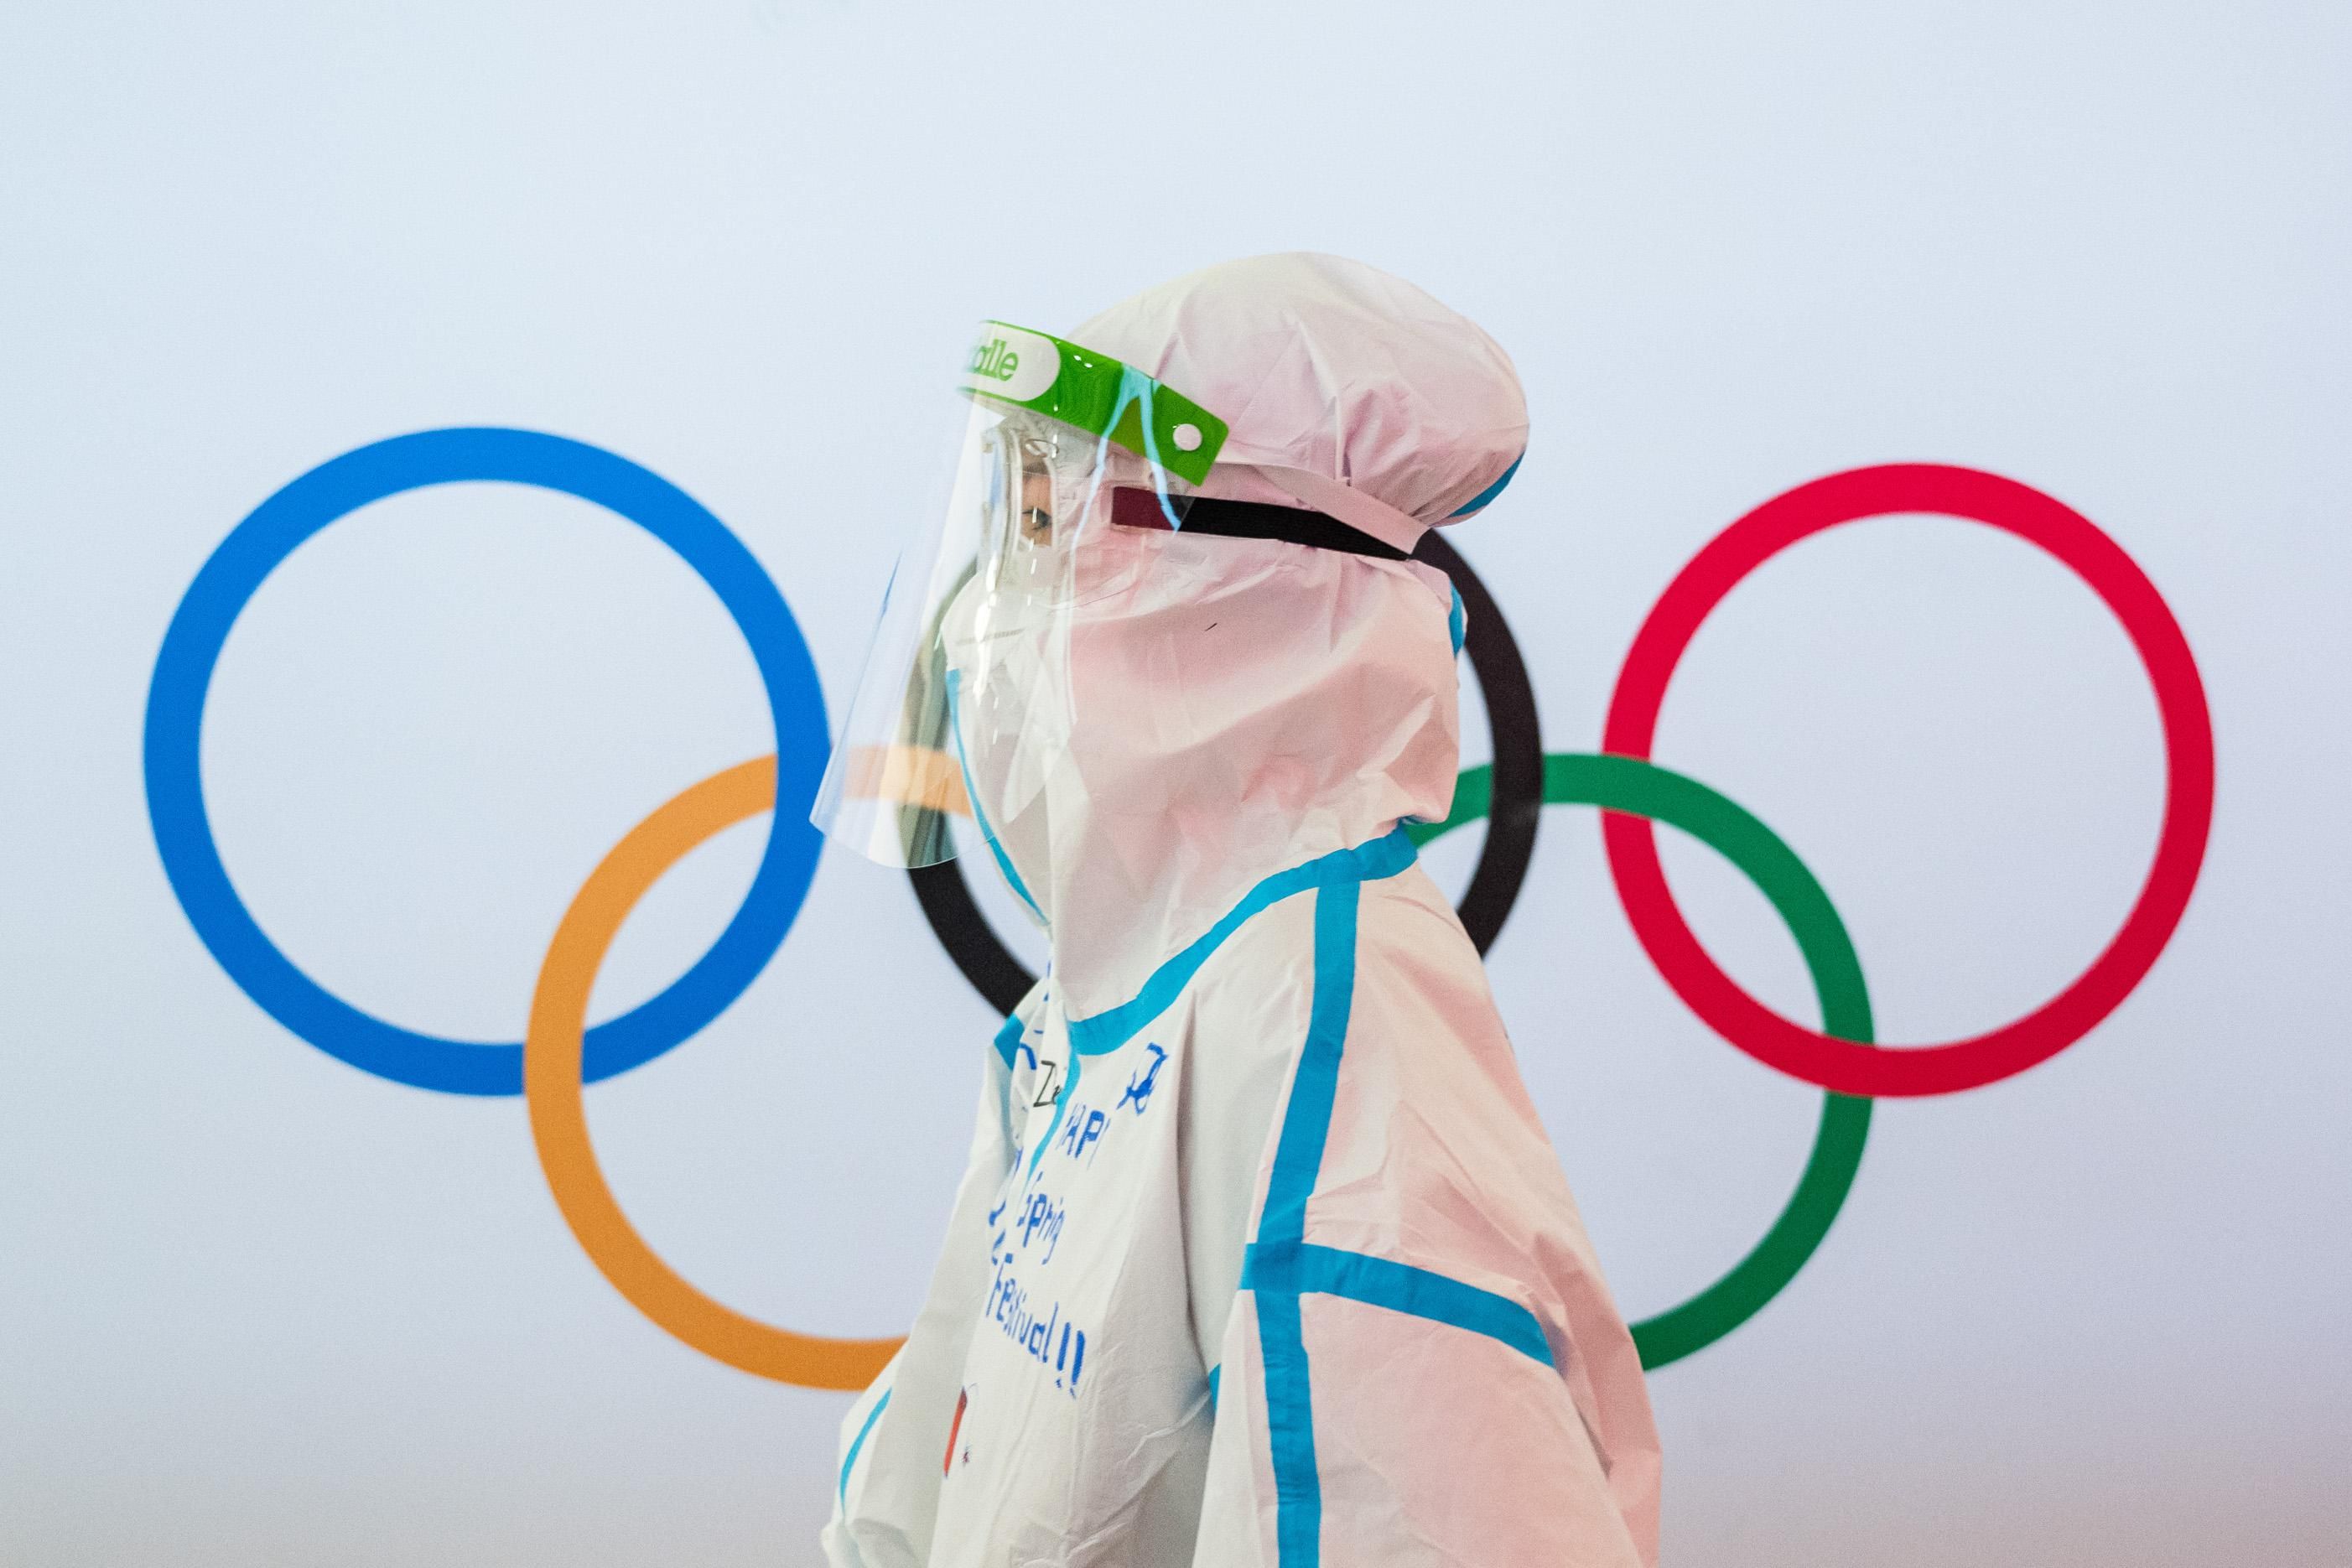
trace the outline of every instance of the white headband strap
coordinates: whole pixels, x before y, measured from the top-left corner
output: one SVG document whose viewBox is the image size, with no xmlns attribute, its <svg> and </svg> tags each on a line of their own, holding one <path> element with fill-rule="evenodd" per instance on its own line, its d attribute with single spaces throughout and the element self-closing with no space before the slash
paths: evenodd
<svg viewBox="0 0 2352 1568">
<path fill-rule="evenodd" d="M 1403 511 L 1335 479 L 1304 470 L 1257 465 L 1255 470 L 1274 484 L 1311 507 L 1410 555 L 1429 527 Z"/>
</svg>

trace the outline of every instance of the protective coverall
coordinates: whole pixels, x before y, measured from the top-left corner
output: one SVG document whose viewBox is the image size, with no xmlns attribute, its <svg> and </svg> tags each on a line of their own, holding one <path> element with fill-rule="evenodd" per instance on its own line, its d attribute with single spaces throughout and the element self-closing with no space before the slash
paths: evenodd
<svg viewBox="0 0 2352 1568">
<path fill-rule="evenodd" d="M 961 581 L 935 617 L 956 778 L 925 786 L 978 820 L 992 857 L 1048 931 L 1051 969 L 983 1053 L 978 1125 L 939 1266 L 907 1345 L 847 1415 L 826 1556 L 835 1568 L 1182 1567 L 1628 1568 L 1654 1563 L 1660 1454 L 1636 1355 L 1520 1077 L 1476 953 L 1398 826 L 1447 813 L 1457 771 L 1458 605 L 1442 573 L 1400 556 L 1419 527 L 1477 510 L 1510 474 L 1525 445 L 1525 407 L 1507 358 L 1473 325 L 1398 279 L 1330 257 L 1283 256 L 1226 265 L 1148 292 L 1079 328 L 1069 340 L 1181 390 L 1232 424 L 1195 496 L 1336 518 L 1389 547 L 1351 550 L 1181 526 L 1102 526 L 1083 536 L 1045 640 L 991 623 L 986 581 Z M 974 694 L 987 679 L 1013 697 L 992 709 Z"/>
</svg>

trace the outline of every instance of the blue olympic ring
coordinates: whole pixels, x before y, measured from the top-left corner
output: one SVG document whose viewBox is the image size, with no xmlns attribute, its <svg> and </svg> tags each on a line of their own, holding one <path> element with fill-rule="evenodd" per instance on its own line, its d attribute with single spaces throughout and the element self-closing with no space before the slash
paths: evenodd
<svg viewBox="0 0 2352 1568">
<path fill-rule="evenodd" d="M 223 969 L 254 1002 L 296 1035 L 352 1067 L 416 1088 L 478 1096 L 520 1093 L 522 1045 L 462 1041 L 407 1030 L 362 1011 L 325 990 L 290 962 L 258 927 L 234 888 L 219 856 L 205 805 L 199 757 L 205 702 L 219 655 L 235 621 L 268 574 L 306 540 L 361 506 L 418 488 L 461 481 L 501 481 L 560 491 L 602 506 L 645 529 L 682 558 L 717 595 L 745 637 L 765 689 L 777 740 L 779 801 L 812 801 L 825 766 L 830 731 L 813 658 L 784 598 L 748 549 L 709 510 L 660 476 L 603 448 L 543 433 L 509 428 L 454 428 L 408 434 L 352 450 L 298 477 L 256 508 L 219 545 L 191 584 L 165 634 L 151 685 L 144 725 L 144 777 L 151 823 L 167 877 L 193 926 Z M 583 1079 L 593 1082 L 624 1072 L 662 1055 L 709 1024 L 745 990 L 781 944 L 812 883 L 823 838 L 802 810 L 777 810 L 759 869 L 741 904 L 709 952 L 661 994 L 586 1033 Z"/>
</svg>

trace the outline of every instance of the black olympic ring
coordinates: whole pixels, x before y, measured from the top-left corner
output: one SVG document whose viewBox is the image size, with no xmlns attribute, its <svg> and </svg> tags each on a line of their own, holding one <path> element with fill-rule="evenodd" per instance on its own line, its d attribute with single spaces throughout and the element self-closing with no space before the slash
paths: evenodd
<svg viewBox="0 0 2352 1568">
<path fill-rule="evenodd" d="M 1493 740 L 1493 801 L 1486 837 L 1473 876 L 1456 910 L 1465 928 L 1482 957 L 1498 937 L 1522 889 L 1530 864 L 1543 810 L 1544 759 L 1536 699 L 1524 658 L 1495 599 L 1465 559 L 1437 530 L 1425 532 L 1413 558 L 1444 571 L 1461 597 L 1466 619 L 1464 648 L 1477 680 Z M 1036 981 L 987 922 L 962 876 L 960 858 L 908 869 L 909 879 L 927 921 L 962 974 L 997 1013 L 1011 1015 Z"/>
</svg>

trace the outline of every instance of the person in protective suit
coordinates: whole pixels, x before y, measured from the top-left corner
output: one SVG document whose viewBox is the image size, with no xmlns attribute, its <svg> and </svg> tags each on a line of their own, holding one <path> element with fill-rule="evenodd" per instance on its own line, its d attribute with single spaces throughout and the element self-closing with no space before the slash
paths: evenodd
<svg viewBox="0 0 2352 1568">
<path fill-rule="evenodd" d="M 1655 1563 L 1660 1452 L 1637 1357 L 1517 1068 L 1476 953 L 1444 897 L 1418 868 L 1400 823 L 1447 815 L 1457 772 L 1459 602 L 1443 574 L 1409 557 L 1424 530 L 1484 508 L 1516 469 L 1527 440 L 1525 402 L 1508 357 L 1477 327 L 1399 279 L 1330 256 L 1280 255 L 1221 265 L 1142 293 L 1062 337 L 987 322 L 965 371 L 969 421 L 950 507 L 899 561 L 869 667 L 814 813 L 824 827 L 883 861 L 924 865 L 956 852 L 958 817 L 1047 934 L 1051 967 L 986 1051 L 978 1128 L 940 1263 L 910 1339 L 847 1415 L 826 1556 L 835 1568 L 1296 1568 L 1419 1563 L 1479 1568 L 1630 1568 Z"/>
</svg>

